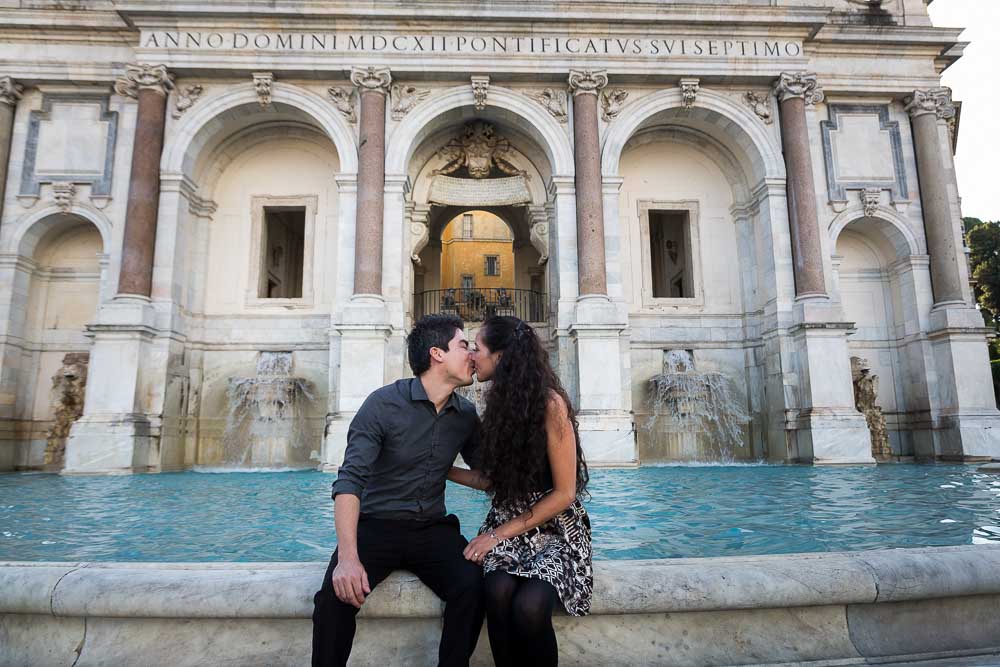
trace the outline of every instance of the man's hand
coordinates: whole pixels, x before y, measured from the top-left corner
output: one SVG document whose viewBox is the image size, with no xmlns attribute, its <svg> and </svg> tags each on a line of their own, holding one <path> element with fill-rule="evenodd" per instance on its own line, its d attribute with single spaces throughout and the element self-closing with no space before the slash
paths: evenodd
<svg viewBox="0 0 1000 667">
<path fill-rule="evenodd" d="M 332 575 L 332 583 L 337 597 L 343 602 L 350 604 L 360 609 L 365 600 L 366 595 L 371 592 L 367 574 L 357 557 L 347 559 L 339 559 Z"/>
</svg>

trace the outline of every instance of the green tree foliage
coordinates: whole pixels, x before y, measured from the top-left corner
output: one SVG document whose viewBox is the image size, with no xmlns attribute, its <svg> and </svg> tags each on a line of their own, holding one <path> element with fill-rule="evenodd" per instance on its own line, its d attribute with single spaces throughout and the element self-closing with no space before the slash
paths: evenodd
<svg viewBox="0 0 1000 667">
<path fill-rule="evenodd" d="M 1000 329 L 1000 221 L 984 221 L 974 218 L 963 218 L 967 242 L 970 249 L 969 262 L 971 276 L 975 282 L 974 293 L 987 325 Z M 994 339 L 990 344 L 990 359 L 1000 359 L 1000 340 Z"/>
</svg>

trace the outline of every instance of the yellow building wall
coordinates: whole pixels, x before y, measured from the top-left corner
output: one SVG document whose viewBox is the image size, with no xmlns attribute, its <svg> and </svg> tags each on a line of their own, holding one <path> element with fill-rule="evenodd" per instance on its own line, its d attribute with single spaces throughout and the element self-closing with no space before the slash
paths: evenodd
<svg viewBox="0 0 1000 667">
<path fill-rule="evenodd" d="M 513 239 L 509 229 L 502 219 L 490 213 L 482 211 L 473 211 L 472 238 L 463 238 L 463 214 L 456 217 L 449 222 L 442 234 L 441 273 L 441 289 L 461 288 L 463 275 L 473 275 L 473 287 L 479 289 L 504 287 L 512 290 L 515 286 Z M 495 255 L 499 257 L 500 270 L 498 276 L 486 276 L 486 255 Z"/>
</svg>

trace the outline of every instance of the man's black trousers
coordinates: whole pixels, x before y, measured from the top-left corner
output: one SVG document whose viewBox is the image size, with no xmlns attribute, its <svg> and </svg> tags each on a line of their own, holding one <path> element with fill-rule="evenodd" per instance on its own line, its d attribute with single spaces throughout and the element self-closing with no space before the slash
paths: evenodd
<svg viewBox="0 0 1000 667">
<path fill-rule="evenodd" d="M 463 557 L 462 552 L 468 541 L 460 534 L 458 517 L 449 515 L 435 521 L 389 520 L 362 517 L 359 521 L 357 538 L 359 558 L 366 572 L 372 590 L 394 570 L 403 569 L 413 573 L 446 603 L 439 652 L 439 666 L 466 666 L 475 648 L 485 614 L 481 568 Z M 355 634 L 357 608 L 338 599 L 332 585 L 332 574 L 338 562 L 338 552 L 334 551 L 321 587 L 314 597 L 312 665 L 316 667 L 346 666 Z M 392 637 L 380 637 L 379 642 L 392 642 Z"/>
</svg>

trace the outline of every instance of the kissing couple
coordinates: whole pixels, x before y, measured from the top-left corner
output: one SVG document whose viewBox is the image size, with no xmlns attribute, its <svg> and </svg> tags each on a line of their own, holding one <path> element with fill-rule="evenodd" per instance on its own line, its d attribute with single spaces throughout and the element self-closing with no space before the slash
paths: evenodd
<svg viewBox="0 0 1000 667">
<path fill-rule="evenodd" d="M 484 321 L 471 348 L 460 317 L 429 314 L 415 323 L 407 338 L 407 355 L 414 377 L 397 381 L 370 393 L 350 424 L 345 458 L 332 489 L 337 545 L 314 601 L 312 665 L 319 666 L 347 665 L 354 639 L 357 614 L 369 594 L 395 569 L 409 570 L 446 603 L 437 663 L 442 666 L 469 665 L 485 615 L 492 656 L 497 667 L 558 664 L 558 648 L 551 617 L 557 604 L 573 616 L 589 614 L 593 583 L 590 520 L 581 502 L 588 480 L 574 410 L 533 327 L 516 317 L 494 316 Z M 468 542 L 460 531 L 459 520 L 445 508 L 446 479 L 487 493 L 493 502 L 475 538 Z M 474 373 L 481 382 L 491 381 L 481 421 L 474 405 L 454 390 L 471 384 Z M 455 466 L 459 453 L 469 468 Z"/>
</svg>

